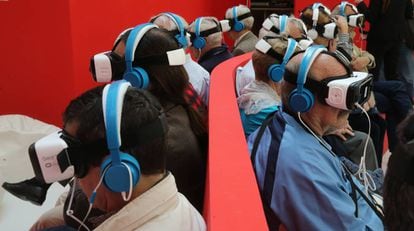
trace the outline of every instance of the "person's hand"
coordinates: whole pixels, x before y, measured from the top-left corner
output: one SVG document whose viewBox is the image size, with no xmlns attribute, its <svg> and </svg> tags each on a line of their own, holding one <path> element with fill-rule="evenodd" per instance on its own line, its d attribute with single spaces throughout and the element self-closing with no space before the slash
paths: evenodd
<svg viewBox="0 0 414 231">
<path fill-rule="evenodd" d="M 348 140 L 347 139 L 346 135 L 353 136 L 355 135 L 352 128 L 349 124 L 350 123 L 347 123 L 334 130 L 327 133 L 329 134 L 326 135 L 335 135 L 342 139 L 344 141 Z"/>
<path fill-rule="evenodd" d="M 363 71 L 370 62 L 369 58 L 367 57 L 356 57 L 358 58 L 353 58 L 353 60 L 351 62 L 351 66 L 353 70 L 358 71 Z"/>
<path fill-rule="evenodd" d="M 344 17 L 340 15 L 336 15 L 334 16 L 336 20 L 335 21 L 336 24 L 338 28 L 338 31 L 341 33 L 348 33 L 348 23 L 345 17 Z"/>
<path fill-rule="evenodd" d="M 368 101 L 363 104 L 362 107 L 363 107 L 365 111 L 369 111 L 370 109 L 375 107 L 376 103 L 374 95 L 375 94 L 371 91 L 370 97 L 369 97 Z"/>
<path fill-rule="evenodd" d="M 354 0 L 354 3 L 357 5 L 362 2 L 364 1 L 362 0 Z"/>
<path fill-rule="evenodd" d="M 64 204 L 57 206 L 49 210 L 40 216 L 38 220 L 33 224 L 29 230 L 32 231 L 38 231 L 53 227 L 64 225 L 65 225 L 65 222 L 63 216 L 63 214 Z"/>
</svg>

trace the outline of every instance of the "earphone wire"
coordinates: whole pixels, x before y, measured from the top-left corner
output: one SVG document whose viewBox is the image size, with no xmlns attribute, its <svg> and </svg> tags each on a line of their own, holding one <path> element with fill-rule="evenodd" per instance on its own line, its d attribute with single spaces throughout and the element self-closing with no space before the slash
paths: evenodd
<svg viewBox="0 0 414 231">
<path fill-rule="evenodd" d="M 121 192 L 122 197 L 124 201 L 129 201 L 132 195 L 133 186 L 132 173 L 130 167 L 124 163 L 121 163 L 127 168 L 129 175 L 129 189 L 128 196 L 126 196 L 126 192 Z"/>
<path fill-rule="evenodd" d="M 359 25 L 359 29 L 360 33 L 359 32 L 360 42 L 360 49 L 364 49 L 363 44 L 364 46 L 364 37 L 363 32 L 364 34 L 363 29 L 361 25 Z"/>
<path fill-rule="evenodd" d="M 384 220 L 382 208 L 381 206 L 380 208 L 381 211 L 378 210 L 378 205 L 373 198 L 368 192 L 366 189 L 364 193 L 353 181 L 352 174 L 342 161 L 340 161 L 340 163 L 344 172 L 351 184 L 351 185 L 355 190 L 359 192 L 362 197 L 381 220 Z M 311 135 L 315 137 L 330 153 L 332 155 L 336 158 L 337 156 L 328 146 L 325 142 L 314 133 L 312 129 L 308 127 L 301 117 L 301 113 L 299 112 L 297 113 L 299 120 L 304 127 L 311 133 Z M 356 200 L 355 202 L 355 206 L 358 206 Z"/>
<path fill-rule="evenodd" d="M 368 132 L 367 137 L 365 141 L 363 152 L 363 156 L 361 158 L 359 168 L 357 172 L 355 174 L 363 183 L 365 187 L 365 193 L 368 194 L 368 190 L 374 191 L 376 190 L 376 186 L 372 177 L 367 171 L 366 166 L 366 156 L 371 130 L 371 123 L 370 118 L 368 114 L 364 108 L 358 103 L 355 103 L 355 106 L 362 110 L 362 111 L 368 120 Z"/>
<path fill-rule="evenodd" d="M 77 180 L 75 176 L 74 178 L 71 193 L 67 210 L 66 211 L 66 215 L 73 219 L 74 220 L 79 224 L 78 231 L 80 230 L 80 227 L 84 227 L 87 231 L 91 231 L 90 230 L 83 222 L 73 215 L 73 210 L 71 209 L 73 201 L 75 189 L 76 187 L 76 182 Z M 85 221 L 85 218 L 84 219 Z"/>
<path fill-rule="evenodd" d="M 298 117 L 298 118 L 302 125 L 306 128 L 308 132 L 310 132 L 312 136 L 313 136 L 328 150 L 332 155 L 336 157 L 337 155 L 331 151 L 329 147 L 328 146 L 325 141 L 324 141 L 316 135 L 310 127 L 308 127 L 308 125 L 303 121 L 301 117 L 301 113 L 299 112 L 297 113 Z"/>
</svg>

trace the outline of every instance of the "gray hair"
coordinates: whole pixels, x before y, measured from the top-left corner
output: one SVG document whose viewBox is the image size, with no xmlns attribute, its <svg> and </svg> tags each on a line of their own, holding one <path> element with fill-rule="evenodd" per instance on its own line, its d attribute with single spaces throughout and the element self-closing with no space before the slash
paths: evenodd
<svg viewBox="0 0 414 231">
<path fill-rule="evenodd" d="M 174 18 L 173 18 L 169 15 L 165 13 L 161 13 L 151 18 L 150 21 L 157 25 L 161 28 L 166 30 L 169 31 L 177 30 L 178 28 L 178 26 Z M 185 29 L 186 28 L 188 27 L 188 24 L 186 20 L 182 17 L 178 15 L 177 15 L 181 20 L 182 23 Z"/>
<path fill-rule="evenodd" d="M 294 17 L 289 17 L 289 22 L 291 22 L 305 35 L 307 35 L 307 30 L 306 26 L 302 20 Z"/>
<path fill-rule="evenodd" d="M 254 22 L 254 17 L 252 16 L 249 17 L 239 21 L 242 22 L 247 30 L 251 30 L 253 26 Z M 250 9 L 246 6 L 241 4 L 237 6 L 233 6 L 237 8 L 237 17 L 244 14 L 249 13 L 250 13 Z M 231 19 L 235 18 L 235 15 L 233 15 L 233 10 L 232 12 L 233 7 L 230 8 L 226 10 L 225 17 L 227 19 Z"/>
<path fill-rule="evenodd" d="M 212 28 L 214 28 L 220 25 L 220 23 L 216 17 L 206 16 L 207 17 L 202 17 L 199 31 L 202 32 Z M 205 36 L 206 44 L 206 45 L 211 46 L 215 46 L 220 45 L 222 44 L 223 36 L 221 31 L 211 34 L 206 37 Z M 195 33 L 195 24 L 196 20 L 189 25 L 188 30 L 193 33 Z"/>
</svg>

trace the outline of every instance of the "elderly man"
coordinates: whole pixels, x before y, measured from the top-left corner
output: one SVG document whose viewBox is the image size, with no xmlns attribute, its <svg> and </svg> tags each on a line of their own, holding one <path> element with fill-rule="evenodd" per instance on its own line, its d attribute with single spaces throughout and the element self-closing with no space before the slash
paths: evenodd
<svg viewBox="0 0 414 231">
<path fill-rule="evenodd" d="M 193 57 L 197 59 L 199 64 L 203 67 L 210 73 L 217 65 L 233 56 L 228 49 L 227 45 L 223 44 L 223 29 L 222 24 L 214 17 L 198 17 L 194 22 L 190 24 L 188 30 L 191 35 L 192 46 L 190 49 L 192 53 Z"/>
<path fill-rule="evenodd" d="M 108 85 L 95 88 L 84 93 L 72 101 L 63 113 L 64 129 L 58 133 L 47 136 L 36 142 L 30 152 L 32 162 L 37 177 L 47 180 L 62 180 L 68 177 L 70 171 L 82 190 L 89 198 L 89 210 L 85 213 L 77 213 L 73 211 L 78 209 L 77 199 L 71 200 L 74 196 L 73 191 L 67 204 L 58 206 L 48 212 L 44 220 L 40 219 L 30 230 L 42 230 L 42 226 L 48 226 L 68 223 L 62 218 L 64 208 L 67 216 L 77 221 L 79 225 L 88 230 L 193 230 L 205 230 L 205 224 L 201 216 L 182 194 L 178 193 L 174 177 L 166 168 L 167 144 L 167 124 L 166 117 L 160 104 L 156 98 L 148 92 L 131 87 L 129 82 L 122 80 Z M 54 165 L 44 172 L 40 167 L 55 158 L 59 166 Z M 95 217 L 90 212 L 92 207 L 103 212 Z"/>
<path fill-rule="evenodd" d="M 311 39 L 307 37 L 307 31 L 305 26 L 301 20 L 293 17 L 289 17 L 286 15 L 282 15 L 270 14 L 265 20 L 262 24 L 262 27 L 259 32 L 259 38 L 261 39 L 266 36 L 277 36 L 281 34 L 285 34 L 296 40 L 299 44 L 302 49 L 306 49 L 312 43 Z M 252 60 L 249 60 L 244 66 L 237 69 L 236 80 L 236 90 L 237 96 L 240 96 L 243 88 L 244 88 L 255 79 L 255 74 L 254 72 Z"/>
<path fill-rule="evenodd" d="M 239 5 L 230 8 L 225 12 L 225 17 L 229 22 L 231 29 L 228 33 L 229 37 L 234 41 L 234 46 L 232 52 L 233 55 L 236 56 L 255 50 L 255 45 L 258 40 L 257 36 L 251 32 L 254 23 L 254 19 L 248 7 L 243 5 Z"/>
<path fill-rule="evenodd" d="M 319 44 L 325 46 L 330 51 L 335 52 L 338 56 L 345 64 L 349 65 L 352 60 L 352 44 L 349 37 L 347 20 L 342 16 L 336 15 L 334 20 L 329 9 L 321 3 L 315 3 L 302 10 L 300 17 L 305 24 L 308 30 L 308 36 L 313 39 L 315 44 Z"/>
<path fill-rule="evenodd" d="M 172 36 L 174 36 L 179 44 L 189 52 L 189 48 L 191 45 L 189 34 L 187 32 L 188 23 L 185 19 L 178 15 L 170 12 L 165 12 L 151 18 L 151 22 L 157 25 L 161 28 L 166 30 L 172 33 Z M 190 54 L 188 52 L 186 56 L 186 61 L 184 67 L 188 74 L 190 83 L 201 98 L 205 105 L 208 105 L 208 102 L 210 75 L 205 69 L 192 59 Z"/>
<path fill-rule="evenodd" d="M 310 46 L 305 53 L 300 53 L 292 58 L 287 65 L 284 80 L 281 87 L 283 110 L 280 110 L 264 122 L 263 126 L 249 137 L 249 147 L 253 164 L 264 204 L 266 217 L 271 230 L 276 230 L 279 225 L 283 224 L 289 230 L 383 230 L 383 226 L 373 202 L 366 196 L 364 187 L 347 171 L 331 148 L 321 137 L 345 123 L 349 115 L 349 111 L 354 105 L 363 103 L 369 97 L 372 78 L 365 73 L 359 73 L 355 76 L 333 53 L 325 53 L 326 49 L 319 46 Z M 339 94 L 344 90 L 348 94 Z"/>
</svg>

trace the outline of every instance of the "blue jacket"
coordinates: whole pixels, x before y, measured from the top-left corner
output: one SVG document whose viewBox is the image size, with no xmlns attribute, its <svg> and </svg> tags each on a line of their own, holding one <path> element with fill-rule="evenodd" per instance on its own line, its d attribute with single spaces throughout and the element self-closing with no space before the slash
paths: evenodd
<svg viewBox="0 0 414 231">
<path fill-rule="evenodd" d="M 353 190 L 350 182 L 346 177 L 339 158 L 328 150 L 330 146 L 326 143 L 322 144 L 291 116 L 279 110 L 275 113 L 269 127 L 265 130 L 259 144 L 256 155 L 253 161 L 259 186 L 263 199 L 279 221 L 274 221 L 284 224 L 288 230 L 384 230 L 383 225 L 381 221 L 363 198 L 357 192 L 358 217 L 355 216 L 356 207 L 351 195 Z M 251 152 L 258 129 L 248 137 L 249 150 Z M 359 188 L 363 187 L 354 177 L 353 180 Z M 268 216 L 269 211 L 264 210 Z"/>
</svg>

